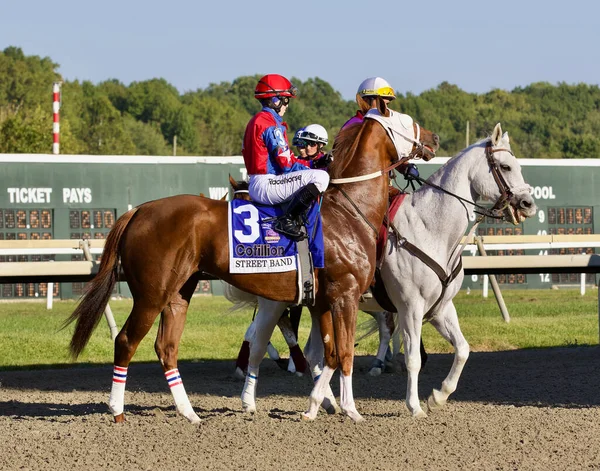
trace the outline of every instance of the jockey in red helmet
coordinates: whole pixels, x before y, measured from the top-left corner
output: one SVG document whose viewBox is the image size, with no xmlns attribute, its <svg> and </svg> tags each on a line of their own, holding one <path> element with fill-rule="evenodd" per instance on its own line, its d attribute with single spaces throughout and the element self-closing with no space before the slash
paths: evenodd
<svg viewBox="0 0 600 471">
<path fill-rule="evenodd" d="M 249 193 L 252 200 L 265 204 L 277 204 L 288 201 L 287 213 L 276 220 L 272 228 L 294 239 L 302 238 L 301 228 L 298 218 L 327 187 L 329 183 L 329 174 L 325 171 L 311 168 L 296 159 L 290 149 L 287 136 L 287 127 L 282 118 L 287 109 L 290 99 L 296 96 L 296 89 L 289 80 L 279 74 L 269 74 L 260 79 L 255 89 L 255 96 L 261 103 L 263 107 L 248 123 L 244 137 L 242 152 L 249 177 Z"/>
</svg>

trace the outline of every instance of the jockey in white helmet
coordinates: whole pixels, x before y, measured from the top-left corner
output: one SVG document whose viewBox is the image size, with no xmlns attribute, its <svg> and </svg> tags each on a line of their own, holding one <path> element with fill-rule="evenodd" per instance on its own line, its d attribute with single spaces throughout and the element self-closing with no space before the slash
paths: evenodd
<svg viewBox="0 0 600 471">
<path fill-rule="evenodd" d="M 307 158 L 310 160 L 317 159 L 323 155 L 322 148 L 328 144 L 328 134 L 325 128 L 319 124 L 311 124 L 297 132 L 298 140 L 304 143 L 306 150 Z"/>
</svg>

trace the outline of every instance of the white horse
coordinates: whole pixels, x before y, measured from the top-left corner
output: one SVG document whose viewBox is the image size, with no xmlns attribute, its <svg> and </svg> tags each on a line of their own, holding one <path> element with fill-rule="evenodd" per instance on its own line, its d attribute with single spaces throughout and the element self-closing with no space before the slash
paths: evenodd
<svg viewBox="0 0 600 471">
<path fill-rule="evenodd" d="M 513 224 L 518 224 L 526 218 L 535 215 L 537 208 L 522 175 L 520 164 L 511 151 L 508 134 L 503 133 L 498 123 L 490 137 L 482 140 L 461 151 L 431 176 L 421 188 L 405 198 L 390 226 L 390 234 L 381 264 L 381 274 L 387 292 L 397 311 L 404 343 L 406 367 L 408 372 L 406 404 L 413 417 L 426 416 L 420 405 L 418 394 L 418 376 L 421 366 L 420 344 L 422 321 L 429 321 L 454 348 L 455 357 L 451 370 L 443 382 L 440 390 L 434 390 L 428 400 L 428 408 L 432 410 L 441 407 L 455 390 L 461 373 L 469 354 L 469 347 L 460 329 L 455 307 L 452 300 L 461 287 L 464 276 L 460 263 L 462 250 L 460 242 L 468 227 L 472 208 L 468 205 L 480 199 L 496 201 L 494 214 Z M 278 318 L 286 307 L 284 303 L 258 298 L 257 337 L 250 350 L 263 353 L 272 331 L 262 331 L 261 325 L 275 325 L 270 319 Z M 318 319 L 313 316 L 311 333 L 305 352 L 315 383 L 321 374 L 323 350 Z M 320 404 L 329 412 L 337 411 L 337 405 L 329 384 L 325 384 L 311 393 L 308 411 L 303 414 L 305 419 L 314 420 Z M 251 412 L 256 410 L 255 397 L 256 379 L 248 375 L 242 394 L 243 410 Z M 350 416 L 356 421 L 361 420 L 360 413 Z M 342 397 L 342 403 L 349 398 Z"/>
</svg>

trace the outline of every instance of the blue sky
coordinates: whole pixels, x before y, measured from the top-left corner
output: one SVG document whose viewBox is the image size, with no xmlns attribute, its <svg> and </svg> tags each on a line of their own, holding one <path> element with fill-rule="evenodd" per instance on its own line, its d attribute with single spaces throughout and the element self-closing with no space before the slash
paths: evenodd
<svg viewBox="0 0 600 471">
<path fill-rule="evenodd" d="M 479 0 L 422 2 L 394 0 L 272 2 L 241 0 L 173 0 L 169 2 L 127 0 L 91 2 L 68 0 L 5 0 L 0 10 L 0 50 L 10 45 L 21 47 L 26 55 L 47 56 L 60 65 L 59 72 L 68 80 L 90 80 L 95 83 L 115 77 L 126 84 L 158 77 L 163 78 L 183 92 L 249 74 L 278 73 L 303 80 L 317 76 L 327 81 L 347 99 L 352 99 L 359 83 L 368 76 L 381 75 L 402 93 L 419 93 L 448 80 L 468 92 L 484 93 L 494 88 L 510 89 L 537 81 L 598 84 L 600 80 L 600 2 L 576 0 L 570 2 L 514 0 L 487 2 Z"/>
</svg>

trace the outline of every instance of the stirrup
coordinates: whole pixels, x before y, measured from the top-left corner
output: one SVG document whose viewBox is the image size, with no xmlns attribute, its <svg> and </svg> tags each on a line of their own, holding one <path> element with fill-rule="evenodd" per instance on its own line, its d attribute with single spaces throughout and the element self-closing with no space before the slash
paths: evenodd
<svg viewBox="0 0 600 471">
<path fill-rule="evenodd" d="M 299 241 L 304 240 L 307 236 L 306 232 L 302 232 L 302 226 L 295 223 L 290 219 L 284 216 L 276 219 L 272 226 L 273 230 L 286 236 L 290 239 L 294 241 Z M 286 220 L 290 223 L 285 225 Z"/>
</svg>

